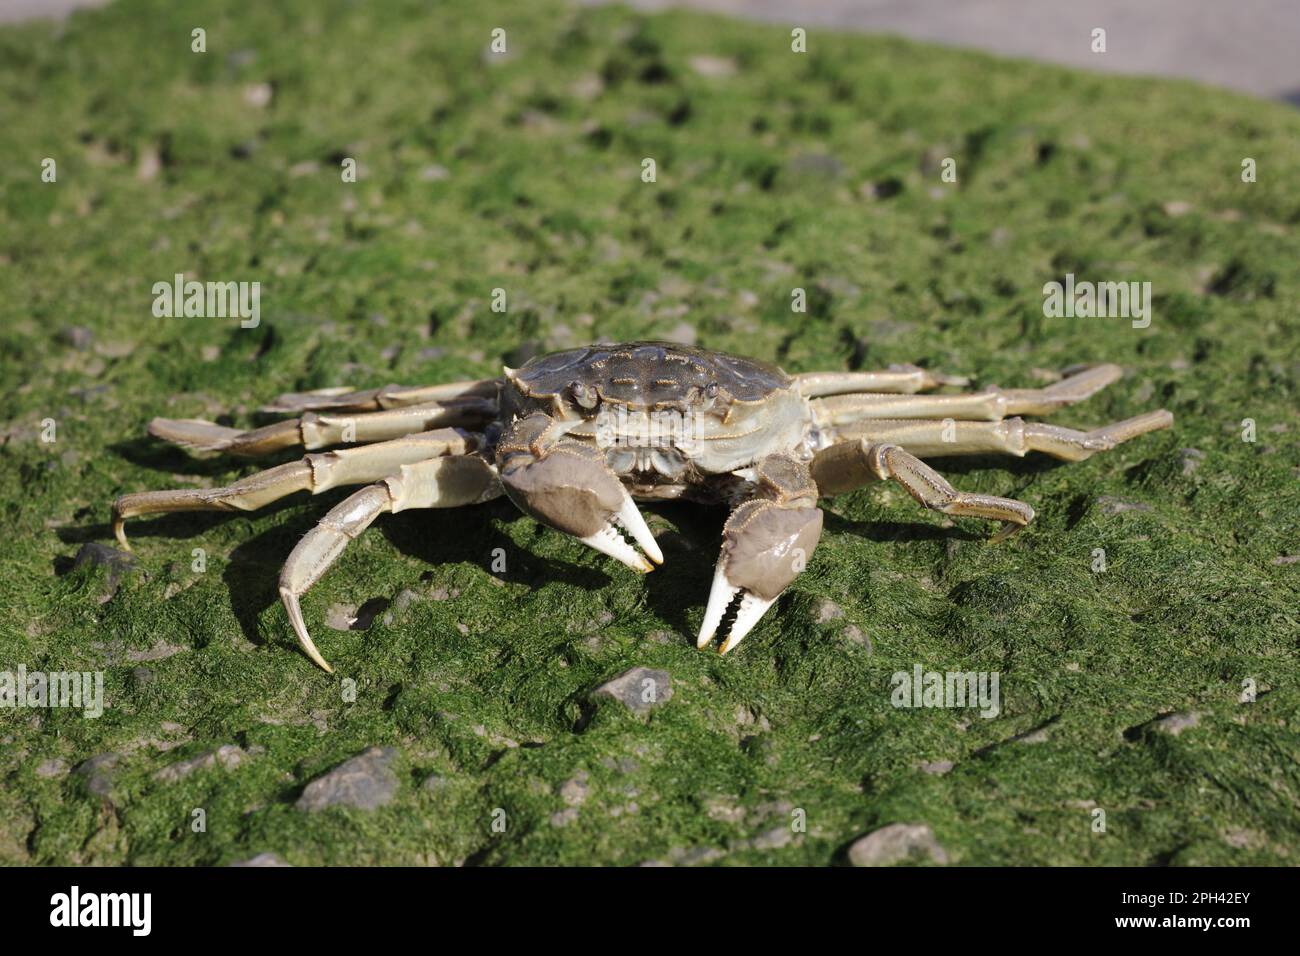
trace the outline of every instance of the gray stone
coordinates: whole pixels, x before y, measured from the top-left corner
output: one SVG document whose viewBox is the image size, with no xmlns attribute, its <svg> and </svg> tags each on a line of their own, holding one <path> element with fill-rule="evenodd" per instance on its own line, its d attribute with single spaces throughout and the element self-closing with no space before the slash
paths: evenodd
<svg viewBox="0 0 1300 956">
<path fill-rule="evenodd" d="M 578 810 L 572 806 L 564 810 L 554 813 L 550 818 L 551 825 L 558 828 L 564 827 L 577 820 L 578 816 Z"/>
<path fill-rule="evenodd" d="M 116 593 L 124 576 L 134 571 L 136 563 L 134 556 L 118 549 L 92 542 L 88 542 L 81 547 L 74 559 L 72 570 L 75 571 L 88 566 L 107 568 L 106 589 L 99 599 L 100 603 L 105 603 Z"/>
<path fill-rule="evenodd" d="M 844 627 L 841 633 L 845 639 L 864 648 L 869 653 L 874 653 L 874 646 L 872 642 L 856 625 L 849 624 Z"/>
<path fill-rule="evenodd" d="M 815 612 L 815 619 L 818 624 L 823 624 L 833 620 L 843 619 L 844 615 L 844 611 L 840 606 L 827 599 L 823 599 L 818 602 Z"/>
<path fill-rule="evenodd" d="M 952 761 L 942 760 L 930 762 L 923 764 L 921 769 L 930 774 L 943 775 L 948 773 L 953 769 L 954 765 Z"/>
<path fill-rule="evenodd" d="M 560 794 L 565 803 L 569 806 L 579 806 L 587 799 L 590 789 L 588 783 L 589 776 L 586 771 L 580 771 L 561 786 Z"/>
<path fill-rule="evenodd" d="M 924 824 L 894 823 L 879 829 L 860 838 L 852 844 L 848 853 L 851 864 L 861 867 L 888 866 L 913 858 L 927 858 L 937 864 L 946 864 L 949 860 L 947 852 L 938 844 L 930 827 Z"/>
<path fill-rule="evenodd" d="M 265 852 L 246 860 L 232 863 L 228 866 L 235 867 L 290 867 L 291 864 L 284 862 L 278 855 L 269 852 Z"/>
<path fill-rule="evenodd" d="M 677 847 L 670 850 L 669 857 L 673 863 L 690 866 L 706 863 L 722 858 L 724 854 L 721 850 L 711 847 L 697 846 L 688 848 Z"/>
<path fill-rule="evenodd" d="M 1098 498 L 1096 503 L 1105 515 L 1114 515 L 1131 511 L 1152 512 L 1151 506 L 1144 503 L 1129 502 L 1112 496 L 1103 496 Z"/>
<path fill-rule="evenodd" d="M 737 63 L 733 58 L 705 55 L 691 56 L 688 62 L 690 67 L 697 75 L 714 78 L 723 78 L 733 76 L 737 70 Z"/>
<path fill-rule="evenodd" d="M 235 745 L 223 745 L 215 750 L 206 752 L 188 760 L 178 762 L 162 769 L 154 774 L 154 779 L 166 783 L 175 782 L 188 776 L 197 770 L 210 768 L 218 765 L 225 769 L 234 769 L 244 762 L 248 755 L 243 749 Z"/>
<path fill-rule="evenodd" d="M 738 824 L 742 822 L 747 812 L 745 808 L 736 804 L 734 797 L 718 797 L 707 801 L 705 805 L 706 813 L 709 818 L 718 821 L 734 824 Z"/>
<path fill-rule="evenodd" d="M 37 776 L 46 779 L 65 776 L 68 771 L 67 763 L 62 758 L 53 758 L 42 763 L 36 768 L 35 772 Z"/>
<path fill-rule="evenodd" d="M 1049 730 L 1045 727 L 1041 727 L 1031 731 L 1012 737 L 1012 741 L 1020 743 L 1033 744 L 1046 742 L 1050 737 Z"/>
<path fill-rule="evenodd" d="M 783 847 L 791 843 L 795 837 L 789 827 L 782 825 L 765 832 L 754 838 L 751 842 L 752 847 L 759 850 L 776 849 Z"/>
<path fill-rule="evenodd" d="M 162 640 L 148 650 L 140 651 L 128 649 L 126 653 L 127 660 L 134 662 L 141 662 L 161 660 L 188 650 L 185 646 L 169 644 L 166 640 Z"/>
<path fill-rule="evenodd" d="M 90 329 L 80 326 L 71 326 L 61 330 L 59 337 L 64 343 L 78 350 L 86 350 L 92 346 L 95 338 L 94 334 Z"/>
<path fill-rule="evenodd" d="M 1153 721 L 1150 726 L 1152 730 L 1178 737 L 1184 730 L 1195 728 L 1199 723 L 1199 715 L 1195 713 L 1173 713 Z"/>
<path fill-rule="evenodd" d="M 662 335 L 665 340 L 671 342 L 689 346 L 695 345 L 697 340 L 697 331 L 689 322 L 682 321 Z"/>
<path fill-rule="evenodd" d="M 654 707 L 667 702 L 673 695 L 670 674 L 664 670 L 636 667 L 601 685 L 594 692 L 594 696 L 605 696 L 618 701 L 638 715 L 645 715 Z"/>
<path fill-rule="evenodd" d="M 93 756 L 79 765 L 75 772 L 85 780 L 88 792 L 107 799 L 111 793 L 115 768 L 120 759 L 120 754 L 108 752 Z"/>
<path fill-rule="evenodd" d="M 359 607 L 343 603 L 336 603 L 327 609 L 325 619 L 326 626 L 338 631 L 355 630 L 366 630 L 372 625 L 376 617 L 385 611 L 389 604 L 387 598 L 377 597 L 368 600 Z"/>
<path fill-rule="evenodd" d="M 393 610 L 397 612 L 403 611 L 413 603 L 420 599 L 420 595 L 414 590 L 408 588 L 402 590 L 394 599 L 392 605 Z"/>
<path fill-rule="evenodd" d="M 1195 448 L 1181 448 L 1180 452 L 1183 476 L 1190 476 L 1198 469 L 1205 456 L 1204 452 Z"/>
<path fill-rule="evenodd" d="M 389 610 L 383 615 L 383 623 L 387 626 L 391 625 L 396 619 L 414 603 L 420 599 L 420 594 L 408 588 L 398 593 L 393 600 Z"/>
<path fill-rule="evenodd" d="M 398 780 L 391 766 L 398 753 L 394 748 L 371 747 L 308 784 L 296 804 L 299 810 L 313 812 L 335 807 L 347 807 L 366 810 L 373 810 L 390 803 L 396 794 Z"/>
</svg>

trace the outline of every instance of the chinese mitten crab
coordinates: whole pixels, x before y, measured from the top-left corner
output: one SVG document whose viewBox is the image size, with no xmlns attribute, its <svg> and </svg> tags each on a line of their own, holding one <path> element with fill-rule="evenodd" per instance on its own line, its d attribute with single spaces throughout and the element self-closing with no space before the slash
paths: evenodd
<svg viewBox="0 0 1300 956">
<path fill-rule="evenodd" d="M 308 635 L 299 601 L 349 543 L 384 512 L 472 505 L 504 494 L 524 512 L 641 572 L 664 559 L 635 502 L 682 498 L 731 508 L 697 646 L 713 641 L 729 609 L 739 600 L 721 652 L 736 647 L 803 567 L 818 543 L 823 523 L 817 500 L 887 478 L 898 482 L 923 506 L 947 514 L 1002 522 L 996 541 L 1031 521 L 1033 508 L 1013 499 L 958 491 L 921 459 L 938 455 L 1041 453 L 1076 461 L 1173 422 L 1162 409 L 1087 432 L 1020 419 L 1020 414 L 1042 415 L 1086 398 L 1121 376 L 1121 368 L 1109 364 L 1069 369 L 1061 380 L 1043 389 L 999 389 L 957 394 L 918 394 L 968 381 L 907 365 L 871 372 L 786 373 L 771 364 L 699 348 L 647 342 L 577 348 L 535 358 L 498 378 L 419 387 L 387 386 L 362 392 L 339 388 L 283 395 L 265 410 L 300 416 L 246 432 L 199 420 L 153 420 L 150 433 L 191 449 L 254 457 L 296 447 L 312 450 L 347 445 L 261 471 L 221 488 L 150 491 L 124 495 L 113 504 L 113 531 L 125 547 L 125 519 L 149 513 L 197 510 L 250 511 L 295 492 L 365 485 L 326 514 L 292 551 L 280 576 L 280 592 L 298 642 L 316 664 L 331 671 Z"/>
</svg>

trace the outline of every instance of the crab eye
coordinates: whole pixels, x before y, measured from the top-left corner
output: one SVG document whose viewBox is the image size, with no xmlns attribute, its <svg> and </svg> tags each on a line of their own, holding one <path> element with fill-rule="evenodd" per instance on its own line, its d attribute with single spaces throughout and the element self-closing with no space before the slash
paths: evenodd
<svg viewBox="0 0 1300 956">
<path fill-rule="evenodd" d="M 573 400 L 579 406 L 586 409 L 591 409 L 595 407 L 599 398 L 595 389 L 585 383 L 575 380 L 568 387 Z"/>
<path fill-rule="evenodd" d="M 709 410 L 713 407 L 719 391 L 717 383 L 710 383 L 704 387 L 694 386 L 688 391 L 687 404 L 696 411 L 704 412 Z"/>
</svg>

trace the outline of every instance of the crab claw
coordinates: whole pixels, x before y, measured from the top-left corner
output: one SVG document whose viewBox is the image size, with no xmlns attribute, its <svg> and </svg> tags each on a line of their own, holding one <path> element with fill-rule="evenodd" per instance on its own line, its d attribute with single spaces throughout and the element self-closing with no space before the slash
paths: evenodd
<svg viewBox="0 0 1300 956">
<path fill-rule="evenodd" d="M 724 540 L 697 645 L 701 650 L 713 640 L 730 605 L 740 595 L 740 603 L 736 616 L 720 648 L 723 655 L 739 644 L 803 568 L 818 543 L 822 527 L 822 512 L 805 500 L 789 504 L 761 499 L 747 502 L 733 512 L 724 529 Z"/>
<path fill-rule="evenodd" d="M 571 442 L 554 447 L 540 457 L 521 463 L 521 455 L 507 463 L 501 472 L 502 485 L 508 496 L 521 510 L 545 524 L 576 537 L 584 543 L 637 571 L 648 572 L 663 561 L 663 554 L 631 497 L 597 451 Z M 641 552 L 625 539 L 624 533 L 631 536 Z"/>
</svg>

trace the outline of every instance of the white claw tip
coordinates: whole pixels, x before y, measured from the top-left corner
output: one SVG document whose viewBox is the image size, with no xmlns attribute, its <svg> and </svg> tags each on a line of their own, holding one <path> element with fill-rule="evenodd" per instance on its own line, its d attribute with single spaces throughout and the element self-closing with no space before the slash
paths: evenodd
<svg viewBox="0 0 1300 956">
<path fill-rule="evenodd" d="M 767 600 L 746 592 L 742 600 L 735 620 L 726 639 L 720 649 L 720 654 L 725 654 L 738 645 L 755 626 L 770 607 L 775 603 L 775 599 Z"/>
<path fill-rule="evenodd" d="M 580 539 L 585 544 L 617 560 L 636 571 L 644 573 L 652 571 L 654 567 L 649 561 L 624 540 L 612 525 L 608 524 L 597 533 Z"/>
<path fill-rule="evenodd" d="M 292 626 L 301 648 L 313 662 L 329 673 L 334 673 L 333 669 L 320 654 L 310 637 L 305 625 L 297 595 L 286 588 L 281 588 L 280 593 Z"/>
<path fill-rule="evenodd" d="M 702 649 L 712 641 L 727 609 L 740 588 L 731 585 L 727 579 L 724 566 L 726 560 L 718 560 L 705 613 L 697 641 L 697 648 Z"/>
<path fill-rule="evenodd" d="M 662 564 L 664 560 L 663 554 L 640 512 L 632 498 L 627 496 L 616 518 L 617 523 L 627 530 L 636 543 L 655 564 Z"/>
</svg>

